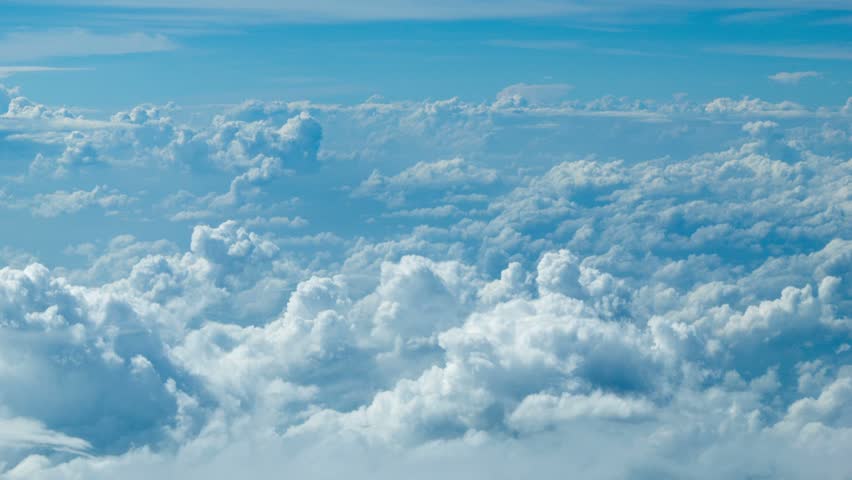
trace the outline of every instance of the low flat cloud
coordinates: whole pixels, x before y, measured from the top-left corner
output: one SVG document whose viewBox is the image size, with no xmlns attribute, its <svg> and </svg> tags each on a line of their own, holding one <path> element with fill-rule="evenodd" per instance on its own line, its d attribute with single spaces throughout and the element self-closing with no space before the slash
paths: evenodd
<svg viewBox="0 0 852 480">
<path fill-rule="evenodd" d="M 741 44 L 739 45 L 731 45 L 708 47 L 706 51 L 739 55 L 804 59 L 821 60 L 852 60 L 852 46 L 848 45 L 826 44 L 814 44 L 792 45 L 788 44 L 770 45 L 757 45 Z"/>
<path fill-rule="evenodd" d="M 803 80 L 809 78 L 821 78 L 822 74 L 815 71 L 798 71 L 794 72 L 779 72 L 768 77 L 771 80 L 778 83 L 792 85 L 797 85 Z"/>
<path fill-rule="evenodd" d="M 81 57 L 97 55 L 120 55 L 124 54 L 165 51 L 176 49 L 178 45 L 165 35 L 136 32 L 115 34 L 111 33 L 99 33 L 81 29 L 61 29 L 63 30 L 19 31 L 7 33 L 0 39 L 0 62 L 15 62 L 46 58 L 69 57 Z"/>
<path fill-rule="evenodd" d="M 87 68 L 60 67 L 40 66 L 4 66 L 0 65 L 0 79 L 6 78 L 16 74 L 23 73 L 59 72 L 79 71 L 88 70 Z"/>
</svg>

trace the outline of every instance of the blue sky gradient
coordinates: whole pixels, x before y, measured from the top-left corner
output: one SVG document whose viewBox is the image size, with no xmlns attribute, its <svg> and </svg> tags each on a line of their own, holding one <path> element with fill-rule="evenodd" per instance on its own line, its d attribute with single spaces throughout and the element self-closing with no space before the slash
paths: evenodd
<svg viewBox="0 0 852 480">
<path fill-rule="evenodd" d="M 852 420 L 852 4 L 838 0 L 701 1 L 653 0 L 494 2 L 191 0 L 175 2 L 42 0 L 0 5 L 0 442 L 0 479 L 22 479 L 436 478 L 586 478 L 590 479 L 849 478 Z"/>
</svg>

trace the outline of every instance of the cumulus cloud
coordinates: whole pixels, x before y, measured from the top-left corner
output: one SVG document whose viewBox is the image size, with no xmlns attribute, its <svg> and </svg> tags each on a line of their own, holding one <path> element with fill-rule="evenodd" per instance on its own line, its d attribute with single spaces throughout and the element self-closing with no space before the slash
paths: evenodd
<svg viewBox="0 0 852 480">
<path fill-rule="evenodd" d="M 121 207 L 125 206 L 132 201 L 131 197 L 127 196 L 105 186 L 97 186 L 90 190 L 77 190 L 72 192 L 62 191 L 36 195 L 30 202 L 32 214 L 41 217 L 55 217 L 59 215 L 74 213 L 91 206 L 98 206 L 110 213 Z"/>
<path fill-rule="evenodd" d="M 299 216 L 291 218 L 284 216 L 275 216 L 271 217 L 254 217 L 256 218 L 246 220 L 246 225 L 250 227 L 280 226 L 284 226 L 294 228 L 301 228 L 306 226 L 310 223 L 305 219 Z"/>
<path fill-rule="evenodd" d="M 806 114 L 805 108 L 797 103 L 789 101 L 784 101 L 776 103 L 769 102 L 756 98 L 744 97 L 738 100 L 724 97 L 715 99 L 707 103 L 704 108 L 706 112 L 710 113 L 725 114 L 736 114 L 747 115 L 752 114 L 778 116 L 793 116 Z"/>
<path fill-rule="evenodd" d="M 778 123 L 771 121 L 753 121 L 743 124 L 742 130 L 754 136 L 758 135 L 762 132 L 770 130 L 776 127 L 778 127 Z"/>
<path fill-rule="evenodd" d="M 468 188 L 472 186 L 492 184 L 498 180 L 496 170 L 477 166 L 468 162 L 461 158 L 455 158 L 431 162 L 420 162 L 393 176 L 385 176 L 376 170 L 354 190 L 354 194 L 362 196 L 373 196 L 396 204 L 403 203 L 406 195 L 425 190 L 441 190 L 451 188 Z"/>
<path fill-rule="evenodd" d="M 82 128 L 85 117 L 26 99 L 13 89 L 2 89 L 0 101 L 12 140 L 0 138 L 16 158 L 16 175 L 2 180 L 3 213 L 39 232 L 46 218 L 66 228 L 38 238 L 31 250 L 48 256 L 40 263 L 19 244 L 0 257 L 0 327 L 0 471 L 8 478 L 233 478 L 249 469 L 256 478 L 275 478 L 283 471 L 317 477 L 522 476 L 535 468 L 547 479 L 572 474 L 586 478 L 733 478 L 751 476 L 844 478 L 852 428 L 849 408 L 852 257 L 849 222 L 850 130 L 841 106 L 811 109 L 790 101 L 720 98 L 700 105 L 681 98 L 665 103 L 618 98 L 471 104 L 460 100 L 332 105 L 250 101 L 191 124 L 178 122 L 179 105 L 141 105 Z M 124 212 L 118 226 L 84 211 Z M 632 150 L 652 142 L 673 151 Z M 577 145 L 594 146 L 610 153 L 587 152 Z"/>
<path fill-rule="evenodd" d="M 556 103 L 564 97 L 573 87 L 567 84 L 530 84 L 520 83 L 503 88 L 497 95 L 497 104 L 505 104 L 518 105 Z"/>
<path fill-rule="evenodd" d="M 653 412 L 653 405 L 646 401 L 620 397 L 610 394 L 603 394 L 599 392 L 595 392 L 589 395 L 581 395 L 563 394 L 557 397 L 545 394 L 536 394 L 526 397 L 516 410 L 511 413 L 510 424 L 518 430 L 527 432 L 542 429 L 553 428 L 556 424 L 580 418 L 607 418 L 623 420 L 640 419 L 649 415 Z"/>
</svg>

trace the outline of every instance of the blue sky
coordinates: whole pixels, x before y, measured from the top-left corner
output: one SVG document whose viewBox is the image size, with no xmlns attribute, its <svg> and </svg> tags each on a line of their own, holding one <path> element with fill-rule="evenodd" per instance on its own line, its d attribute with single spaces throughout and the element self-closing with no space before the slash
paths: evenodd
<svg viewBox="0 0 852 480">
<path fill-rule="evenodd" d="M 238 102 L 248 98 L 273 99 L 309 98 L 313 100 L 356 102 L 378 93 L 390 99 L 459 97 L 479 101 L 488 99 L 505 86 L 516 83 L 569 83 L 578 98 L 593 98 L 608 94 L 661 99 L 683 91 L 701 99 L 746 94 L 816 103 L 843 100 L 850 79 L 849 58 L 852 54 L 848 12 L 733 8 L 713 9 L 616 4 L 571 15 L 536 17 L 532 7 L 528 17 L 488 18 L 499 14 L 479 5 L 465 18 L 453 18 L 453 9 L 423 8 L 425 18 L 388 8 L 401 19 L 385 21 L 377 11 L 354 19 L 318 12 L 304 18 L 284 8 L 261 11 L 199 7 L 171 9 L 108 5 L 104 6 L 52 5 L 5 5 L 2 26 L 6 46 L 0 53 L 3 63 L 85 69 L 71 72 L 18 74 L 16 82 L 47 101 L 93 107 L 129 107 L 136 103 L 177 101 L 183 104 Z M 795 91 L 768 83 L 765 78 L 777 71 L 830 70 L 821 88 Z M 730 79 L 731 70 L 739 73 L 737 80 Z"/>
<path fill-rule="evenodd" d="M 482 478 L 571 477 L 595 479 L 849 478 L 852 437 L 852 5 L 840 0 L 726 0 L 486 1 L 193 0 L 43 0 L 0 5 L 0 463 L 0 479 L 281 478 Z"/>
</svg>

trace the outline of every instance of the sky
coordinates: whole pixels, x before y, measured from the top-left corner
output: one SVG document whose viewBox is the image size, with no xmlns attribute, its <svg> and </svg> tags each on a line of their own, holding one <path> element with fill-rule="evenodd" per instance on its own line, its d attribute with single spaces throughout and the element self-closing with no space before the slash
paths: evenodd
<svg viewBox="0 0 852 480">
<path fill-rule="evenodd" d="M 37 0 L 0 6 L 0 479 L 470 478 L 699 479 L 852 479 L 852 168 L 852 3 L 839 0 L 628 0 L 580 1 L 254 0 Z"/>
</svg>

